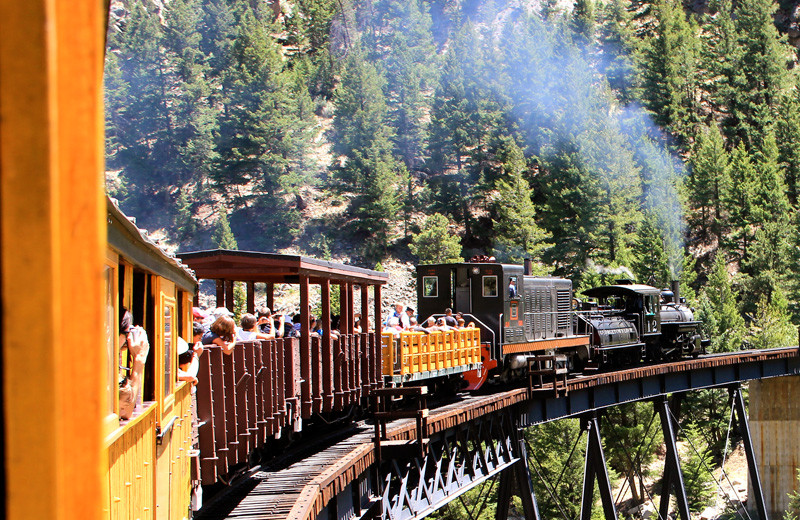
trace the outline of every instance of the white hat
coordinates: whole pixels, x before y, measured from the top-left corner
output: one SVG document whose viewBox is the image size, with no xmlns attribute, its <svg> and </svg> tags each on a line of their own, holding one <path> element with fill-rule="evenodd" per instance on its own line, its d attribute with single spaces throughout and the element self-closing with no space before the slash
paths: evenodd
<svg viewBox="0 0 800 520">
<path fill-rule="evenodd" d="M 216 318 L 218 318 L 222 316 L 226 316 L 231 317 L 235 314 L 225 307 L 217 307 L 212 311 L 212 315 Z"/>
<path fill-rule="evenodd" d="M 183 339 L 184 338 L 178 337 L 177 342 L 177 354 L 179 355 L 183 354 L 189 350 L 189 344 Z"/>
</svg>

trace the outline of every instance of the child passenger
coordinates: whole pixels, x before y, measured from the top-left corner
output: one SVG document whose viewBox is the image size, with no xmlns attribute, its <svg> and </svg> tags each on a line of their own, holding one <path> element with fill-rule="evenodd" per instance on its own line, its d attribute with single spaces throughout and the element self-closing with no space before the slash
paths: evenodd
<svg viewBox="0 0 800 520">
<path fill-rule="evenodd" d="M 231 355 L 234 349 L 235 333 L 235 323 L 232 318 L 225 316 L 219 316 L 211 325 L 208 331 L 205 332 L 202 337 L 202 345 L 217 345 L 221 347 L 224 354 Z"/>
</svg>

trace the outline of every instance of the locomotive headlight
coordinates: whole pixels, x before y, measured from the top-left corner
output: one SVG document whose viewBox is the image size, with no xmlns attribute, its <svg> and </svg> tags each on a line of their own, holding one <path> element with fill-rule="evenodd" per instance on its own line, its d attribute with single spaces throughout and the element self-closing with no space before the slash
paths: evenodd
<svg viewBox="0 0 800 520">
<path fill-rule="evenodd" d="M 472 272 L 474 275 L 478 275 L 480 272 L 480 268 L 478 267 L 474 267 L 472 268 Z"/>
</svg>

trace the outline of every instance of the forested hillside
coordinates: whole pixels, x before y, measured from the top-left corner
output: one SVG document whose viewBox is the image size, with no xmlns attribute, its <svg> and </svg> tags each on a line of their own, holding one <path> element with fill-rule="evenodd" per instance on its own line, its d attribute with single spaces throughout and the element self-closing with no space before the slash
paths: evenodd
<svg viewBox="0 0 800 520">
<path fill-rule="evenodd" d="M 718 349 L 738 348 L 744 336 L 749 345 L 776 345 L 795 339 L 789 320 L 800 321 L 799 225 L 796 212 L 800 158 L 800 101 L 794 69 L 796 50 L 776 28 L 773 16 L 778 6 L 767 0 L 716 0 L 693 11 L 676 0 L 579 0 L 573 5 L 434 0 L 299 0 L 275 5 L 258 0 L 131 0 L 111 6 L 106 73 L 108 189 L 145 229 L 164 229 L 171 241 L 184 249 L 236 243 L 243 249 L 276 250 L 288 247 L 321 257 L 346 251 L 352 262 L 371 266 L 387 257 L 458 258 L 486 252 L 508 262 L 533 257 L 540 272 L 571 277 L 580 288 L 629 272 L 639 281 L 659 285 L 680 274 Z"/>
</svg>

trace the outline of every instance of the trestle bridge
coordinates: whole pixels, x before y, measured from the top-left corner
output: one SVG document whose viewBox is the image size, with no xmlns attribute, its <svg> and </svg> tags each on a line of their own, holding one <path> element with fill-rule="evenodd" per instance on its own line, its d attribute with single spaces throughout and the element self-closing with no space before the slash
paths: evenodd
<svg viewBox="0 0 800 520">
<path fill-rule="evenodd" d="M 397 389 L 402 394 L 413 394 L 418 405 L 409 410 L 377 412 L 375 425 L 360 424 L 349 436 L 282 469 L 252 473 L 230 491 L 201 510 L 200 518 L 272 519 L 287 518 L 292 520 L 374 518 L 409 520 L 427 516 L 474 487 L 492 478 L 499 478 L 497 520 L 508 518 L 511 493 L 520 495 L 526 520 L 541 519 L 533 489 L 522 430 L 528 426 L 566 418 L 580 418 L 587 439 L 581 520 L 591 518 L 595 483 L 598 487 L 605 519 L 618 519 L 604 456 L 599 424 L 605 409 L 629 402 L 650 401 L 660 416 L 667 452 L 662 480 L 663 498 L 659 505 L 659 518 L 668 518 L 670 495 L 675 497 L 680 520 L 689 520 L 689 509 L 676 442 L 681 396 L 699 389 L 726 388 L 742 434 L 748 464 L 750 487 L 748 508 L 763 520 L 770 516 L 756 458 L 764 451 L 763 441 L 754 443 L 740 387 L 745 382 L 800 374 L 798 347 L 710 355 L 674 363 L 657 364 L 592 375 L 577 376 L 531 388 L 505 390 L 487 395 L 461 396 L 457 401 L 428 410 L 423 393 L 416 389 Z M 377 391 L 378 399 L 389 399 L 393 389 Z"/>
</svg>

